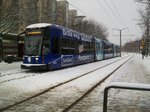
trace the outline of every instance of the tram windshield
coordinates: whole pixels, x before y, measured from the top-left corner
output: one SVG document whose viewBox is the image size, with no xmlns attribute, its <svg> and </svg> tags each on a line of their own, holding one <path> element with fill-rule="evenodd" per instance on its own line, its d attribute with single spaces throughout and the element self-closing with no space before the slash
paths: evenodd
<svg viewBox="0 0 150 112">
<path fill-rule="evenodd" d="M 25 41 L 24 46 L 24 55 L 35 55 L 33 56 L 40 55 L 47 55 L 50 51 L 50 41 L 49 28 L 43 28 L 41 29 L 27 29 L 25 38 L 24 39 L 24 43 Z"/>
<path fill-rule="evenodd" d="M 37 33 L 38 32 L 28 32 L 25 37 L 24 40 L 25 41 L 24 48 L 24 54 L 27 55 L 41 55 L 41 51 L 42 45 L 43 36 L 42 35 Z"/>
</svg>

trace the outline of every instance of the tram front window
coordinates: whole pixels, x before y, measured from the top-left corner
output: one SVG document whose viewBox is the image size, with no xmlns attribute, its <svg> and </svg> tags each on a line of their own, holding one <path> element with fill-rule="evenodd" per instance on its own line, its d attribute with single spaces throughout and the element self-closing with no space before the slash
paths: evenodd
<svg viewBox="0 0 150 112">
<path fill-rule="evenodd" d="M 24 49 L 25 47 L 24 52 L 24 54 L 27 55 L 41 55 L 42 43 L 42 39 L 43 39 L 42 35 L 26 35 L 25 40 Z"/>
</svg>

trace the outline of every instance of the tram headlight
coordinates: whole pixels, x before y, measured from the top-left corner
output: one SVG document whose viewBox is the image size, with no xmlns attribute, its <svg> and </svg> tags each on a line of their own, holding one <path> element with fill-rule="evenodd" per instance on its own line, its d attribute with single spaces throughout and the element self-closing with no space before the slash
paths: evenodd
<svg viewBox="0 0 150 112">
<path fill-rule="evenodd" d="M 36 63 L 38 63 L 38 57 L 35 58 Z"/>
<path fill-rule="evenodd" d="M 28 62 L 31 63 L 31 57 L 28 57 Z"/>
<path fill-rule="evenodd" d="M 35 60 L 38 61 L 38 58 L 36 56 Z"/>
</svg>

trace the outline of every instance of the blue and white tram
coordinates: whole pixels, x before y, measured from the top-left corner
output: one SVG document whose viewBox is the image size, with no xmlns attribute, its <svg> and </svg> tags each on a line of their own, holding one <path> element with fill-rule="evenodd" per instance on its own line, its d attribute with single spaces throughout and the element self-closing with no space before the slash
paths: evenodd
<svg viewBox="0 0 150 112">
<path fill-rule="evenodd" d="M 86 35 L 66 28 L 51 24 L 43 23 L 37 23 L 39 24 L 34 24 L 27 27 L 26 30 L 26 35 L 24 39 L 24 50 L 23 63 L 20 68 L 27 69 L 39 70 L 44 69 L 56 69 L 75 65 L 87 63 L 95 61 L 94 60 L 94 41 L 92 36 Z"/>
<path fill-rule="evenodd" d="M 104 58 L 104 51 L 103 40 L 100 39 L 95 37 L 94 39 L 95 41 L 95 61 L 103 60 Z"/>
<path fill-rule="evenodd" d="M 105 40 L 103 40 L 104 54 L 104 59 L 114 58 L 115 57 L 114 54 L 114 44 L 111 43 Z"/>
<path fill-rule="evenodd" d="M 120 47 L 118 45 L 114 45 L 114 51 L 115 57 L 119 57 L 120 55 Z"/>
</svg>

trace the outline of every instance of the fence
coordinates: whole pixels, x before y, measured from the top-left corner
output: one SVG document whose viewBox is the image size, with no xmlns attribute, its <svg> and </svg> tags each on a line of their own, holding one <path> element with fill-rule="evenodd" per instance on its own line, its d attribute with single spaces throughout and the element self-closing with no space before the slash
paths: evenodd
<svg viewBox="0 0 150 112">
<path fill-rule="evenodd" d="M 150 91 L 150 84 L 144 84 L 130 83 L 125 83 L 117 82 L 113 82 L 108 85 L 106 87 L 104 91 L 104 97 L 103 108 L 103 112 L 107 112 L 107 107 L 108 93 L 109 89 L 113 88 L 122 89 L 135 90 L 146 91 Z"/>
</svg>

